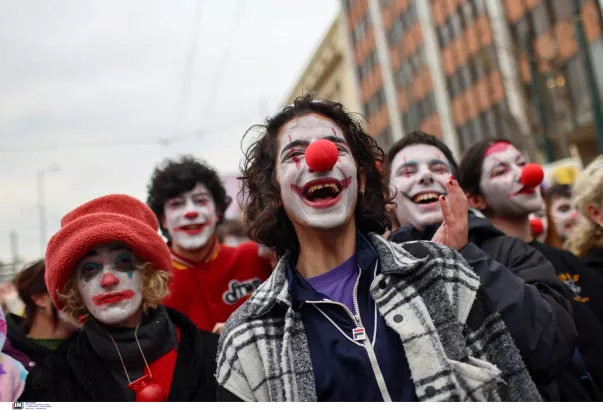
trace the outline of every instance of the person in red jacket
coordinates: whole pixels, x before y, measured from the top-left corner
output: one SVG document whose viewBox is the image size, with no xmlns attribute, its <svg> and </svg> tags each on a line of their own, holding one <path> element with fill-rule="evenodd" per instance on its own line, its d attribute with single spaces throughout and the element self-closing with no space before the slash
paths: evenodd
<svg viewBox="0 0 603 410">
<path fill-rule="evenodd" d="M 174 274 L 170 283 L 170 294 L 162 303 L 186 314 L 200 329 L 220 333 L 224 323 L 229 317 L 271 273 L 270 253 L 251 241 L 233 247 L 220 244 L 217 234 L 217 226 L 223 221 L 225 212 L 231 202 L 217 173 L 204 163 L 187 156 L 175 160 L 168 160 L 155 170 L 148 188 L 148 204 L 157 217 L 163 233 L 169 240 Z"/>
</svg>

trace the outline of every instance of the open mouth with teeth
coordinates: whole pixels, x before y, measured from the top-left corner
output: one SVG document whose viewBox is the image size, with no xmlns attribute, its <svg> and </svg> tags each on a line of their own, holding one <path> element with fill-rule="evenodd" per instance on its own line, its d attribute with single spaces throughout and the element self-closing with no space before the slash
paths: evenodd
<svg viewBox="0 0 603 410">
<path fill-rule="evenodd" d="M 415 203 L 421 205 L 427 205 L 435 203 L 437 203 L 441 194 L 436 192 L 424 192 L 415 195 L 410 199 Z"/>
<path fill-rule="evenodd" d="M 183 232 L 189 235 L 195 235 L 200 234 L 204 230 L 207 225 L 207 223 L 202 223 L 204 224 L 190 224 L 178 227 L 176 230 L 182 232 Z"/>
<path fill-rule="evenodd" d="M 347 177 L 340 181 L 340 180 L 333 178 L 323 178 L 314 180 L 307 183 L 302 187 L 292 184 L 291 185 L 292 190 L 297 193 L 306 204 L 315 208 L 327 208 L 336 204 L 340 199 L 344 190 L 349 187 L 351 181 L 351 177 Z"/>
</svg>

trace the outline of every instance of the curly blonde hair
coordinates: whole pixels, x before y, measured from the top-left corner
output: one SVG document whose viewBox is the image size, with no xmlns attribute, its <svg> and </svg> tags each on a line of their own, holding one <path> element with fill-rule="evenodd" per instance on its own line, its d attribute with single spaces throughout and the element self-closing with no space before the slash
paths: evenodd
<svg viewBox="0 0 603 410">
<path fill-rule="evenodd" d="M 580 215 L 578 223 L 573 232 L 566 245 L 573 253 L 580 257 L 584 256 L 592 247 L 599 246 L 603 246 L 603 229 L 591 219 L 588 210 L 589 204 L 601 210 L 603 203 L 603 155 L 600 155 L 587 166 L 577 177 L 572 192 L 573 196 L 573 200 Z"/>
<path fill-rule="evenodd" d="M 171 274 L 165 271 L 159 270 L 155 270 L 149 262 L 135 265 L 143 279 L 142 291 L 143 299 L 143 311 L 145 312 L 150 308 L 156 308 L 169 293 L 168 286 Z M 58 293 L 59 300 L 64 304 L 63 311 L 67 313 L 71 318 L 78 322 L 83 318 L 87 318 L 89 314 L 81 295 L 77 289 L 73 275 L 67 282 L 62 293 Z"/>
</svg>

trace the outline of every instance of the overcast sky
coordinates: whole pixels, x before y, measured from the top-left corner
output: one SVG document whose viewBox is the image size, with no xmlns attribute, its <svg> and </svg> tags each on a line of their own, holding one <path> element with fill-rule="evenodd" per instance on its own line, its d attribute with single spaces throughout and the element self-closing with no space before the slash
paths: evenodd
<svg viewBox="0 0 603 410">
<path fill-rule="evenodd" d="M 202 0 L 196 59 L 186 92 L 181 92 L 197 4 L 195 0 L 14 1 L 0 0 L 0 223 L 0 260 L 7 261 L 11 256 L 10 231 L 18 232 L 18 254 L 25 259 L 40 257 L 41 248 L 36 185 L 36 172 L 57 165 L 60 169 L 44 176 L 49 237 L 58 229 L 63 214 L 86 201 L 109 193 L 126 193 L 145 201 L 147 183 L 155 165 L 167 157 L 189 154 L 205 159 L 222 173 L 236 173 L 241 157 L 241 138 L 247 128 L 278 109 L 338 12 L 339 0 Z M 156 142 L 175 135 L 187 137 L 165 146 Z"/>
</svg>

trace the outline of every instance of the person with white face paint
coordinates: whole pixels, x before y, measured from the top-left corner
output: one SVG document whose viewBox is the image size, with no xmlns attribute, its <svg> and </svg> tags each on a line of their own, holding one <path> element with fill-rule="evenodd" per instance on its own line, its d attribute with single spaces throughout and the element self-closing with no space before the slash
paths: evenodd
<svg viewBox="0 0 603 410">
<path fill-rule="evenodd" d="M 545 194 L 549 203 L 548 210 L 555 228 L 555 232 L 563 244 L 571 235 L 578 222 L 578 211 L 572 200 L 571 186 L 563 184 L 555 184 L 546 190 Z"/>
<path fill-rule="evenodd" d="M 575 347 L 565 363 L 559 366 L 560 371 L 554 382 L 558 385 L 550 391 L 552 401 L 598 401 L 603 381 L 603 356 L 600 347 L 603 342 L 603 328 L 601 319 L 591 308 L 587 290 L 576 284 L 575 280 L 583 280 L 596 274 L 570 252 L 555 248 L 534 240 L 529 219 L 530 214 L 543 208 L 544 204 L 539 188 L 543 175 L 541 169 L 537 178 L 534 177 L 538 165 L 528 163 L 527 158 L 513 144 L 505 140 L 478 142 L 467 150 L 459 167 L 459 181 L 467 194 L 471 205 L 483 212 L 493 225 L 508 236 L 520 239 L 538 251 L 551 263 L 558 278 L 566 284 L 564 295 L 571 304 L 573 323 L 558 323 L 559 331 L 571 333 L 576 328 L 578 337 L 575 341 Z M 569 326 L 574 329 L 563 329 Z"/>
<path fill-rule="evenodd" d="M 469 212 L 466 196 L 455 180 L 459 168 L 449 148 L 434 136 L 416 130 L 395 143 L 387 152 L 390 165 L 390 184 L 397 193 L 396 201 L 398 219 L 410 222 L 390 235 L 389 240 L 398 243 L 404 243 L 416 240 L 430 240 L 452 247 L 458 251 L 479 276 L 495 307 L 500 313 L 521 354 L 532 377 L 541 390 L 550 383 L 550 376 L 572 350 L 575 336 L 569 303 L 562 295 L 566 290 L 564 286 L 554 275 L 554 269 L 544 257 L 522 241 L 508 237 L 492 226 L 490 222 Z"/>
<path fill-rule="evenodd" d="M 475 274 L 454 250 L 428 242 L 417 242 L 408 246 L 389 243 L 382 236 L 389 224 L 387 205 L 391 196 L 384 183 L 382 151 L 357 120 L 337 103 L 314 100 L 307 94 L 266 121 L 262 135 L 248 150 L 243 168 L 243 189 L 248 195 L 245 218 L 251 238 L 274 250 L 280 260 L 269 279 L 260 286 L 249 300 L 229 318 L 222 333 L 218 356 L 219 400 L 270 401 L 363 401 L 540 400 L 539 396 L 501 319 L 490 307 L 490 303 Z M 490 342 L 492 328 L 487 327 L 474 334 L 485 323 L 494 323 L 501 336 Z M 484 381 L 478 385 L 469 380 L 473 377 Z"/>
<path fill-rule="evenodd" d="M 271 270 L 271 255 L 255 243 L 247 241 L 234 247 L 219 242 L 217 228 L 223 221 L 225 212 L 231 202 L 217 173 L 204 163 L 186 156 L 176 160 L 168 160 L 155 170 L 148 188 L 148 204 L 158 219 L 162 232 L 169 240 L 174 274 L 170 283 L 170 293 L 163 303 L 186 314 L 200 329 L 220 333 L 225 321 L 251 294 L 268 276 Z"/>
<path fill-rule="evenodd" d="M 215 401 L 217 392 L 214 377 L 217 336 L 208 332 L 200 332 L 185 315 L 159 304 L 167 293 L 171 266 L 170 251 L 158 232 L 158 223 L 152 211 L 144 203 L 125 195 L 108 195 L 86 203 L 67 214 L 61 221 L 61 229 L 50 239 L 47 250 L 45 279 L 49 294 L 56 308 L 83 324 L 82 330 L 66 342 L 42 363 L 38 363 L 30 373 L 21 399 L 25 401 L 113 401 Z"/>
</svg>

